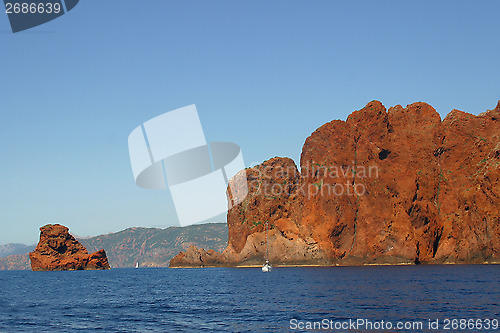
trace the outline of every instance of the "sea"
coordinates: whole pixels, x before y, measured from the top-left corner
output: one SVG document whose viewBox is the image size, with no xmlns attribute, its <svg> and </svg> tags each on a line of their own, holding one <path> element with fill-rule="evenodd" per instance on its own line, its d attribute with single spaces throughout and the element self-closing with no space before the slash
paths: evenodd
<svg viewBox="0 0 500 333">
<path fill-rule="evenodd" d="M 263 273 L 260 268 L 210 268 L 188 269 L 148 268 L 113 269 L 105 271 L 72 271 L 56 272 L 0 271 L 0 332 L 324 332 L 499 332 L 500 308 L 500 265 L 420 265 L 413 266 L 314 267 L 275 267 L 270 273 Z"/>
</svg>

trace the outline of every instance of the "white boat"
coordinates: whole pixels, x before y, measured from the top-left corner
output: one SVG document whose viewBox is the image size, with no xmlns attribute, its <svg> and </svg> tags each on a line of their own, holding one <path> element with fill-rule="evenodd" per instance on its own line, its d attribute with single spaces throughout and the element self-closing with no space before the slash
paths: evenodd
<svg viewBox="0 0 500 333">
<path fill-rule="evenodd" d="M 265 272 L 270 272 L 272 270 L 272 266 L 267 259 L 266 262 L 262 267 L 262 271 Z"/>
<path fill-rule="evenodd" d="M 268 234 L 268 221 L 266 221 L 266 261 L 264 265 L 262 267 L 262 271 L 265 272 L 269 272 L 272 270 L 272 266 L 269 262 L 268 257 L 269 259 L 269 253 Z"/>
<path fill-rule="evenodd" d="M 139 268 L 139 263 L 137 262 L 135 266 L 136 269 Z"/>
</svg>

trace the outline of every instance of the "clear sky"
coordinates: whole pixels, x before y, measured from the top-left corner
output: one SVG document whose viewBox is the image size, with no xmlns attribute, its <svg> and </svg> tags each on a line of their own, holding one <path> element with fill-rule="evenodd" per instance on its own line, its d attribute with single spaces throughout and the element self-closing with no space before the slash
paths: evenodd
<svg viewBox="0 0 500 333">
<path fill-rule="evenodd" d="M 196 104 L 208 141 L 229 141 L 241 145 L 246 166 L 277 156 L 288 156 L 298 162 L 304 140 L 320 125 L 334 119 L 345 120 L 348 114 L 374 99 L 380 100 L 386 107 L 423 100 L 434 106 L 443 117 L 454 108 L 477 114 L 495 106 L 500 97 L 500 27 L 498 23 L 499 1 L 291 1 L 260 1 L 82 0 L 71 12 L 53 21 L 28 31 L 12 34 L 6 14 L 0 13 L 1 64 L 0 85 L 0 225 L 0 244 L 15 242 L 30 244 L 38 242 L 39 227 L 48 223 L 64 223 L 75 235 L 88 236 L 117 231 L 133 226 L 170 226 L 178 223 L 169 192 L 140 189 L 134 183 L 128 156 L 127 137 L 131 131 L 146 120 L 179 107 Z"/>
</svg>

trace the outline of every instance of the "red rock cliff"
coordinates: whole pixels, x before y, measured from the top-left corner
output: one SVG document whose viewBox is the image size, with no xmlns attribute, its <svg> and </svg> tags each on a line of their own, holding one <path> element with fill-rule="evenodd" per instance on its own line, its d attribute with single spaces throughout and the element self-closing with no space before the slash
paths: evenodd
<svg viewBox="0 0 500 333">
<path fill-rule="evenodd" d="M 87 270 L 110 269 L 110 267 L 104 250 L 100 250 L 89 255 L 87 251 L 69 232 L 68 228 L 58 224 L 44 226 L 40 228 L 40 240 L 35 250 L 29 254 L 31 265 L 33 271 L 50 271 L 73 270 Z"/>
<path fill-rule="evenodd" d="M 306 140 L 302 150 L 300 173 L 291 159 L 273 158 L 254 168 L 247 169 L 250 192 L 243 202 L 228 212 L 229 243 L 223 254 L 190 249 L 190 256 L 181 253 L 171 261 L 171 266 L 232 265 L 262 263 L 265 250 L 265 221 L 269 226 L 269 259 L 276 264 L 339 264 L 344 265 L 381 263 L 479 263 L 500 262 L 500 101 L 496 108 L 476 116 L 455 109 L 442 120 L 437 112 L 428 104 L 419 102 L 404 107 L 398 105 L 387 110 L 379 101 L 372 101 L 361 110 L 353 112 L 345 121 L 335 120 L 320 127 Z"/>
</svg>

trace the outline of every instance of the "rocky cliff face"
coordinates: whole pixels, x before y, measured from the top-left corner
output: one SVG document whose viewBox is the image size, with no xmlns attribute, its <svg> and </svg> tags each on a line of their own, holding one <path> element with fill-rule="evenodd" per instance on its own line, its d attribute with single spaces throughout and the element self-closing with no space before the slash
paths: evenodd
<svg viewBox="0 0 500 333">
<path fill-rule="evenodd" d="M 35 250 L 29 254 L 31 265 L 33 271 L 50 271 L 73 270 L 86 270 L 109 269 L 110 267 L 104 250 L 100 250 L 89 255 L 87 251 L 69 232 L 68 228 L 58 224 L 54 225 L 47 225 L 41 228 L 40 240 Z"/>
<path fill-rule="evenodd" d="M 274 264 L 317 264 L 328 265 L 440 263 L 473 263 L 500 262 L 500 101 L 496 108 L 476 116 L 455 109 L 442 120 L 437 112 L 428 104 L 419 102 L 403 107 L 398 105 L 387 110 L 379 101 L 371 101 L 363 109 L 354 112 L 344 121 L 335 120 L 320 127 L 306 140 L 302 150 L 299 173 L 292 160 L 285 158 L 273 158 L 254 168 L 247 169 L 250 192 L 243 202 L 228 212 L 229 243 L 223 253 L 211 253 L 193 248 L 171 260 L 171 267 L 184 266 L 239 265 L 262 263 L 266 249 L 265 223 L 268 223 L 269 257 Z"/>
</svg>

